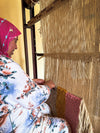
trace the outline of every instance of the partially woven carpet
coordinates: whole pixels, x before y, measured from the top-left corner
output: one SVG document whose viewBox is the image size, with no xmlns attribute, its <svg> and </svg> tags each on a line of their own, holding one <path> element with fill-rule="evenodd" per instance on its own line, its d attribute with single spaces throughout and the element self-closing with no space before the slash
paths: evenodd
<svg viewBox="0 0 100 133">
<path fill-rule="evenodd" d="M 94 133 L 93 130 L 91 122 L 89 116 L 85 103 L 83 99 L 76 96 L 68 92 L 64 89 L 60 87 L 56 87 L 58 88 L 52 90 L 51 92 L 51 96 L 49 98 L 47 102 L 51 108 L 51 112 L 52 116 L 58 117 L 66 119 L 66 120 L 69 124 L 71 128 L 72 133 Z"/>
<path fill-rule="evenodd" d="M 49 98 L 46 103 L 50 106 L 51 110 L 51 114 L 52 116 L 56 116 L 56 106 L 57 92 L 57 88 L 53 88 L 51 91 L 51 94 Z"/>
<path fill-rule="evenodd" d="M 65 107 L 65 117 L 66 119 L 69 123 L 71 127 L 72 131 L 72 133 L 77 133 L 78 124 L 79 122 L 79 117 L 78 119 L 79 115 L 79 107 L 81 102 L 81 98 L 78 97 L 73 95 L 74 94 L 72 94 L 68 92 L 67 94 L 66 92 L 65 99 L 66 100 Z"/>
<path fill-rule="evenodd" d="M 66 90 L 60 87 L 57 88 L 57 92 L 56 105 L 56 114 L 58 117 L 65 118 L 65 96 L 67 92 Z"/>
</svg>

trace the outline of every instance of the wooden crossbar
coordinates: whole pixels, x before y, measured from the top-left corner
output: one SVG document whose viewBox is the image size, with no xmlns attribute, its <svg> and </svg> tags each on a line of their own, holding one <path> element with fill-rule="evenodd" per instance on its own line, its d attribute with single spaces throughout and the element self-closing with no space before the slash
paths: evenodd
<svg viewBox="0 0 100 133">
<path fill-rule="evenodd" d="M 75 60 L 75 61 L 79 60 L 89 62 L 93 60 L 94 62 L 96 58 L 97 59 L 98 59 L 99 62 L 100 60 L 100 52 L 96 52 L 92 53 L 44 53 L 43 56 L 42 56 L 38 59 L 41 59 L 43 57 L 49 57 L 58 58 L 70 60 Z"/>
<path fill-rule="evenodd" d="M 28 23 L 29 28 L 30 27 L 40 20 L 44 17 L 48 15 L 56 9 L 60 7 L 60 6 L 66 2 L 70 1 L 68 0 L 56 0 L 53 2 L 48 6 L 44 9 L 38 14 L 36 16 L 32 18 L 31 19 Z"/>
</svg>

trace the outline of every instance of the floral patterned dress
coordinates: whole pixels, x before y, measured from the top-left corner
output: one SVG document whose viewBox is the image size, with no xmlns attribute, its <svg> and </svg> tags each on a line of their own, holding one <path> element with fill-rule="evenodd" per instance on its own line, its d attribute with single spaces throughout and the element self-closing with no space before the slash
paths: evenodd
<svg viewBox="0 0 100 133">
<path fill-rule="evenodd" d="M 45 103 L 48 98 L 50 94 L 50 89 L 46 86 L 42 85 L 38 85 L 30 79 L 31 78 L 27 75 L 25 73 L 18 64 L 13 61 L 13 60 L 3 56 L 0 56 L 0 133 L 12 133 L 10 132 L 19 133 L 65 133 L 69 133 L 69 130 L 65 121 L 62 119 L 50 117 L 47 115 L 45 115 L 50 113 L 50 111 L 49 106 Z"/>
</svg>

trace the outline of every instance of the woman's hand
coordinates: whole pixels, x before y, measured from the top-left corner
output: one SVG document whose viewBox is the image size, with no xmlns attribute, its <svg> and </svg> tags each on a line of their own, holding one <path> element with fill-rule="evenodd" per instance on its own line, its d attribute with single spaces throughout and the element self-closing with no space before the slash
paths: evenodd
<svg viewBox="0 0 100 133">
<path fill-rule="evenodd" d="M 39 85 L 42 85 L 46 82 L 42 79 L 33 79 L 33 81 Z"/>
<path fill-rule="evenodd" d="M 55 88 L 55 85 L 53 81 L 51 80 L 49 80 L 45 82 L 44 85 L 46 85 L 51 89 Z"/>
<path fill-rule="evenodd" d="M 55 88 L 55 85 L 53 81 L 51 80 L 49 80 L 45 82 L 45 80 L 41 79 L 33 79 L 33 81 L 39 85 L 47 85 L 50 89 Z"/>
</svg>

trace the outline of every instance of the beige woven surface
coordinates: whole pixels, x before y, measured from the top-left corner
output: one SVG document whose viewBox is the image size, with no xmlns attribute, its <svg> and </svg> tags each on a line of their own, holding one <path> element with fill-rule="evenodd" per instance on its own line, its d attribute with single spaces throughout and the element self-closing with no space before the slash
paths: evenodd
<svg viewBox="0 0 100 133">
<path fill-rule="evenodd" d="M 77 130 L 78 133 L 94 133 L 94 132 L 91 121 L 90 122 L 90 118 L 84 101 L 83 99 L 80 104 L 80 108 L 79 119 L 79 124 Z M 99 132 L 98 131 L 98 133 L 99 133 Z"/>
<path fill-rule="evenodd" d="M 100 36 L 100 1 L 98 0 L 71 0 L 65 4 L 64 5 L 41 20 L 41 32 L 44 50 L 44 53 L 54 53 L 84 53 L 99 52 Z M 86 104 L 87 109 L 89 113 L 90 119 L 92 123 L 94 130 L 95 133 L 99 133 L 100 129 L 100 75 L 100 62 L 97 58 L 93 58 L 93 59 L 87 62 L 80 60 L 76 60 L 64 58 L 59 58 L 59 55 L 56 59 L 50 56 L 45 57 L 45 79 L 51 79 L 55 82 L 57 86 L 62 86 L 60 87 L 66 88 L 66 90 L 78 96 L 83 98 Z M 40 2 L 41 10 L 45 8 L 48 4 L 49 4 L 54 1 L 52 0 L 41 0 Z"/>
</svg>

